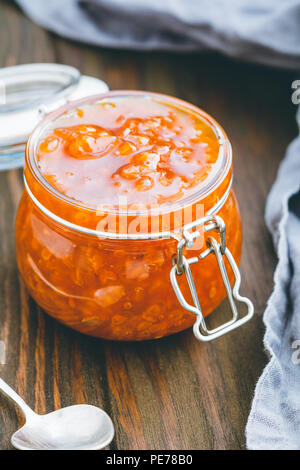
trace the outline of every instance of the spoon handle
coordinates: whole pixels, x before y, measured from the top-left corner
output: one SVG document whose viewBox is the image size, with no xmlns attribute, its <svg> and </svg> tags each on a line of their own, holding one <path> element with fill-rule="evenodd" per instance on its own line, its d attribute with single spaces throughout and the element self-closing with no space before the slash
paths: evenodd
<svg viewBox="0 0 300 470">
<path fill-rule="evenodd" d="M 3 393 L 17 404 L 23 413 L 26 419 L 36 414 L 31 409 L 19 395 L 5 382 L 0 378 L 0 389 Z"/>
</svg>

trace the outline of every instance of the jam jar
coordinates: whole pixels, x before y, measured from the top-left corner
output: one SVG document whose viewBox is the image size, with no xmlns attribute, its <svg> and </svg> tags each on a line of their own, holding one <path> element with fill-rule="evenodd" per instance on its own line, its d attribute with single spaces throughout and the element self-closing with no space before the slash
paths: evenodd
<svg viewBox="0 0 300 470">
<path fill-rule="evenodd" d="M 207 114 L 195 106 L 175 98 L 150 92 L 114 91 L 73 102 L 45 116 L 32 133 L 27 142 L 24 175 L 25 189 L 19 205 L 16 221 L 16 248 L 18 267 L 31 296 L 47 313 L 69 327 L 86 334 L 112 340 L 145 340 L 163 337 L 193 326 L 195 335 L 201 341 L 210 341 L 238 327 L 250 319 L 253 314 L 252 302 L 239 294 L 240 278 L 238 267 L 241 255 L 242 232 L 239 208 L 232 186 L 232 156 L 230 143 L 222 128 Z M 213 329 L 208 328 L 205 319 L 227 295 L 232 315 L 229 321 Z M 243 302 L 248 311 L 241 316 L 237 308 Z"/>
</svg>

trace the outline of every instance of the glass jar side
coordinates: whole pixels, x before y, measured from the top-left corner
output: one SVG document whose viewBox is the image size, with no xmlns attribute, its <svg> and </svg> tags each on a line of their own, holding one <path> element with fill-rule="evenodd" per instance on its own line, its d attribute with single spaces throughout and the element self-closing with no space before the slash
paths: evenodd
<svg viewBox="0 0 300 470">
<path fill-rule="evenodd" d="M 157 338 L 181 331 L 191 326 L 195 320 L 195 316 L 187 312 L 180 306 L 170 283 L 170 269 L 172 265 L 172 257 L 176 251 L 177 240 L 167 239 L 142 241 L 101 239 L 91 236 L 79 234 L 56 223 L 40 211 L 33 203 L 25 191 L 19 206 L 16 222 L 16 247 L 19 270 L 31 295 L 44 310 L 64 324 L 83 333 L 108 339 L 121 340 L 140 340 Z M 210 257 L 195 264 L 192 268 L 197 284 L 198 295 L 202 305 L 204 315 L 208 315 L 219 305 L 226 295 L 216 260 Z M 233 189 L 219 212 L 227 226 L 227 245 L 235 259 L 239 264 L 242 238 L 240 214 Z M 187 285 L 182 279 L 181 287 L 185 297 L 190 297 Z M 188 250 L 187 257 L 196 256 L 200 253 L 199 248 Z M 234 281 L 229 269 L 230 282 Z"/>
</svg>

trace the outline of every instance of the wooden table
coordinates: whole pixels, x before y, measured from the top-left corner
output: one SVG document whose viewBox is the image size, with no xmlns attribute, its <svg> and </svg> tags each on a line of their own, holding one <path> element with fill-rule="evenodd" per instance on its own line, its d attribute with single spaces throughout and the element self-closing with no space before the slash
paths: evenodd
<svg viewBox="0 0 300 470">
<path fill-rule="evenodd" d="M 85 402 L 103 407 L 111 416 L 116 426 L 116 435 L 110 449 L 245 449 L 245 427 L 256 382 L 266 362 L 262 344 L 263 332 L 262 314 L 272 287 L 272 279 L 276 258 L 263 218 L 266 198 L 287 145 L 296 133 L 294 118 L 296 108 L 291 102 L 292 73 L 235 62 L 216 55 L 187 55 L 156 53 L 138 53 L 89 47 L 69 42 L 44 31 L 29 20 L 13 5 L 3 0 L 0 4 L 0 55 L 1 67 L 31 62 L 57 62 L 77 66 L 82 72 L 104 79 L 112 89 L 144 89 L 170 94 L 199 105 L 217 119 L 227 131 L 233 145 L 235 172 L 235 188 L 239 199 L 244 227 L 244 248 L 242 265 L 243 291 L 254 300 L 256 315 L 251 322 L 235 332 L 210 344 L 199 344 L 190 330 L 165 339 L 141 343 L 115 343 L 89 338 L 65 328 L 47 316 L 28 295 L 18 275 L 14 247 L 14 216 L 23 187 L 21 170 L 0 173 L 0 338 L 6 345 L 6 364 L 0 367 L 0 375 L 18 391 L 37 412 L 44 413 L 62 406 Z M 23 419 L 6 400 L 0 398 L 0 449 L 10 449 L 9 437 Z M 221 307 L 215 315 L 219 322 L 224 317 L 225 308 Z"/>
</svg>

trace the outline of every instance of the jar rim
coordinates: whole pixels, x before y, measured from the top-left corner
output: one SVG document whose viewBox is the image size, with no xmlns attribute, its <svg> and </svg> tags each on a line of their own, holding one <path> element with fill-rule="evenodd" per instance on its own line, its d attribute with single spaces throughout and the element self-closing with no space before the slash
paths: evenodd
<svg viewBox="0 0 300 470">
<path fill-rule="evenodd" d="M 219 144 L 219 152 L 216 164 L 218 165 L 216 171 L 208 176 L 201 185 L 198 185 L 196 191 L 176 201 L 167 203 L 155 208 L 132 209 L 123 211 L 110 208 L 101 208 L 101 213 L 121 215 L 125 213 L 128 215 L 162 215 L 180 210 L 204 199 L 219 187 L 226 177 L 232 165 L 232 149 L 228 138 L 222 127 L 207 113 L 193 104 L 166 94 L 145 91 L 127 90 L 115 90 L 102 94 L 86 97 L 72 102 L 62 106 L 46 115 L 36 126 L 30 135 L 26 147 L 25 158 L 26 166 L 36 181 L 50 194 L 59 200 L 73 207 L 94 213 L 99 212 L 99 208 L 95 209 L 62 193 L 50 184 L 43 175 L 38 166 L 36 157 L 41 136 L 49 124 L 65 114 L 83 104 L 91 104 L 111 98 L 140 96 L 153 97 L 157 101 L 166 105 L 170 104 L 179 109 L 192 113 L 200 118 L 209 125 L 214 132 Z"/>
</svg>

